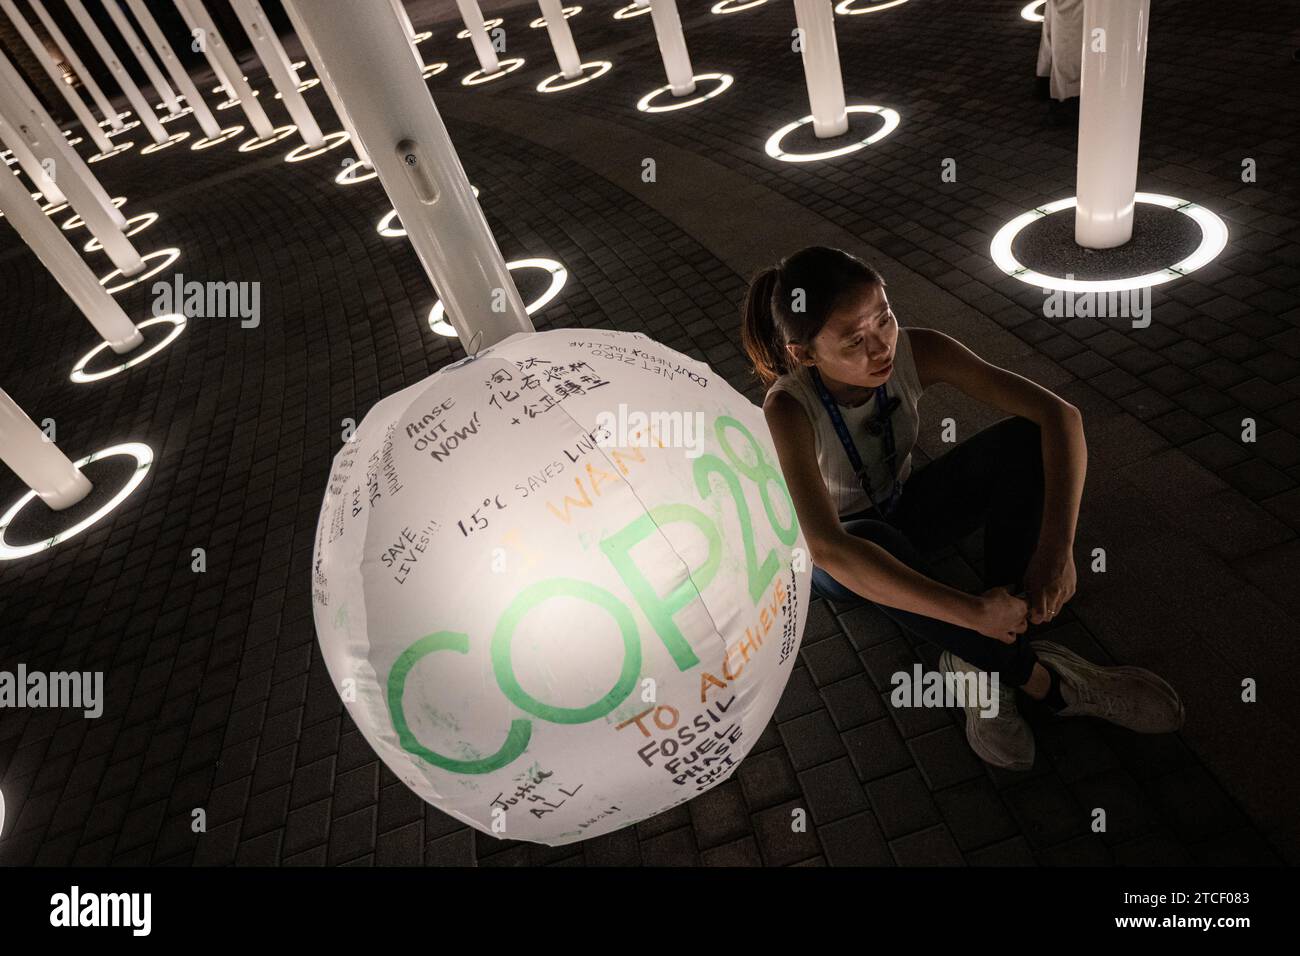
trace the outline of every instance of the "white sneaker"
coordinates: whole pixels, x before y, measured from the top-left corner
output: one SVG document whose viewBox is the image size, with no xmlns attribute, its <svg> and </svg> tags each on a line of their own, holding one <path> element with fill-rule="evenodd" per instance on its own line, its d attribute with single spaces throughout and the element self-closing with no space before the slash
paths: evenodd
<svg viewBox="0 0 1300 956">
<path fill-rule="evenodd" d="M 974 752 L 983 760 L 991 765 L 1010 770 L 1023 771 L 1031 769 L 1035 760 L 1035 742 L 1032 730 L 1018 710 L 1014 688 L 998 680 L 999 703 L 997 716 L 984 716 L 978 702 L 968 699 L 964 703 L 966 722 L 966 736 Z M 979 674 L 980 670 L 949 651 L 943 651 L 938 663 L 942 670 L 959 676 L 966 673 Z"/>
<path fill-rule="evenodd" d="M 1048 641 L 1035 641 L 1033 647 L 1040 661 L 1059 675 L 1061 694 L 1067 705 L 1057 716 L 1096 716 L 1139 733 L 1167 733 L 1181 729 L 1184 719 L 1184 707 L 1178 694 L 1169 684 L 1149 670 L 1134 666 L 1107 667 L 1095 664 L 1062 646 Z"/>
</svg>

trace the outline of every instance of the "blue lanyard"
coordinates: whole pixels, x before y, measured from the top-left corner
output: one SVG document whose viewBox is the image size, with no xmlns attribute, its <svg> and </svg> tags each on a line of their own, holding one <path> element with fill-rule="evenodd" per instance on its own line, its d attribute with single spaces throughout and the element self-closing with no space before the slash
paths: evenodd
<svg viewBox="0 0 1300 956">
<path fill-rule="evenodd" d="M 864 492 L 877 512 L 883 517 L 892 512 L 903 487 L 897 476 L 895 459 L 896 449 L 892 420 L 892 412 L 899 400 L 889 400 L 885 384 L 875 387 L 878 422 L 876 428 L 869 428 L 873 434 L 881 434 L 887 466 L 893 471 L 893 486 L 888 497 L 882 505 L 878 505 L 871 491 L 870 480 L 855 444 L 852 440 L 839 409 L 815 367 L 809 366 L 809 373 L 816 387 L 820 399 L 828 414 Z"/>
</svg>

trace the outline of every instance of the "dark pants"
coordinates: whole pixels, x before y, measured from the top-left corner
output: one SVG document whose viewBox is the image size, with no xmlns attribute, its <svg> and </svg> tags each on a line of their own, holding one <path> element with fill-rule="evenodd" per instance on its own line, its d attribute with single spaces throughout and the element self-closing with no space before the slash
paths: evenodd
<svg viewBox="0 0 1300 956">
<path fill-rule="evenodd" d="M 1044 480 L 1039 426 L 1025 418 L 1011 417 L 992 425 L 915 472 L 908 479 L 894 511 L 883 521 L 873 511 L 841 518 L 845 532 L 873 542 L 910 567 L 932 577 L 920 553 L 957 541 L 984 526 L 984 587 L 1005 586 L 1013 595 L 1022 591 L 1022 579 L 1037 542 L 1041 519 Z M 1016 688 L 1027 682 L 1037 658 L 1023 633 L 1009 645 L 968 628 L 879 604 L 881 610 L 905 630 L 950 651 L 981 670 L 997 673 Z M 869 602 L 831 577 L 824 569 L 814 567 L 812 581 L 814 592 L 841 604 L 858 605 Z"/>
</svg>

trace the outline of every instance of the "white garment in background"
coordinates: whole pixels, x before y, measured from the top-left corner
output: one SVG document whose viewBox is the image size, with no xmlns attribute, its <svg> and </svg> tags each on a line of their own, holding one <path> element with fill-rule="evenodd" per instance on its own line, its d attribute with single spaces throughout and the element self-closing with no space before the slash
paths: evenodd
<svg viewBox="0 0 1300 956">
<path fill-rule="evenodd" d="M 1036 72 L 1039 77 L 1050 76 L 1050 94 L 1053 99 L 1061 100 L 1079 96 L 1083 36 L 1083 12 L 1084 0 L 1046 0 Z"/>
</svg>

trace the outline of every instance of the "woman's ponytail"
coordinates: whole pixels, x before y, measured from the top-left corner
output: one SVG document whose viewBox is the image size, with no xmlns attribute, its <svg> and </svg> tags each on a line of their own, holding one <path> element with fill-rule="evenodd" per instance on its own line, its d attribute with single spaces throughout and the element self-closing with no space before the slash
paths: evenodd
<svg viewBox="0 0 1300 956">
<path fill-rule="evenodd" d="M 770 267 L 756 274 L 750 282 L 743 308 L 741 333 L 742 343 L 756 375 L 765 386 L 769 386 L 787 371 L 787 352 L 784 342 L 778 332 L 772 310 L 772 302 L 779 275 L 778 268 Z"/>
</svg>

